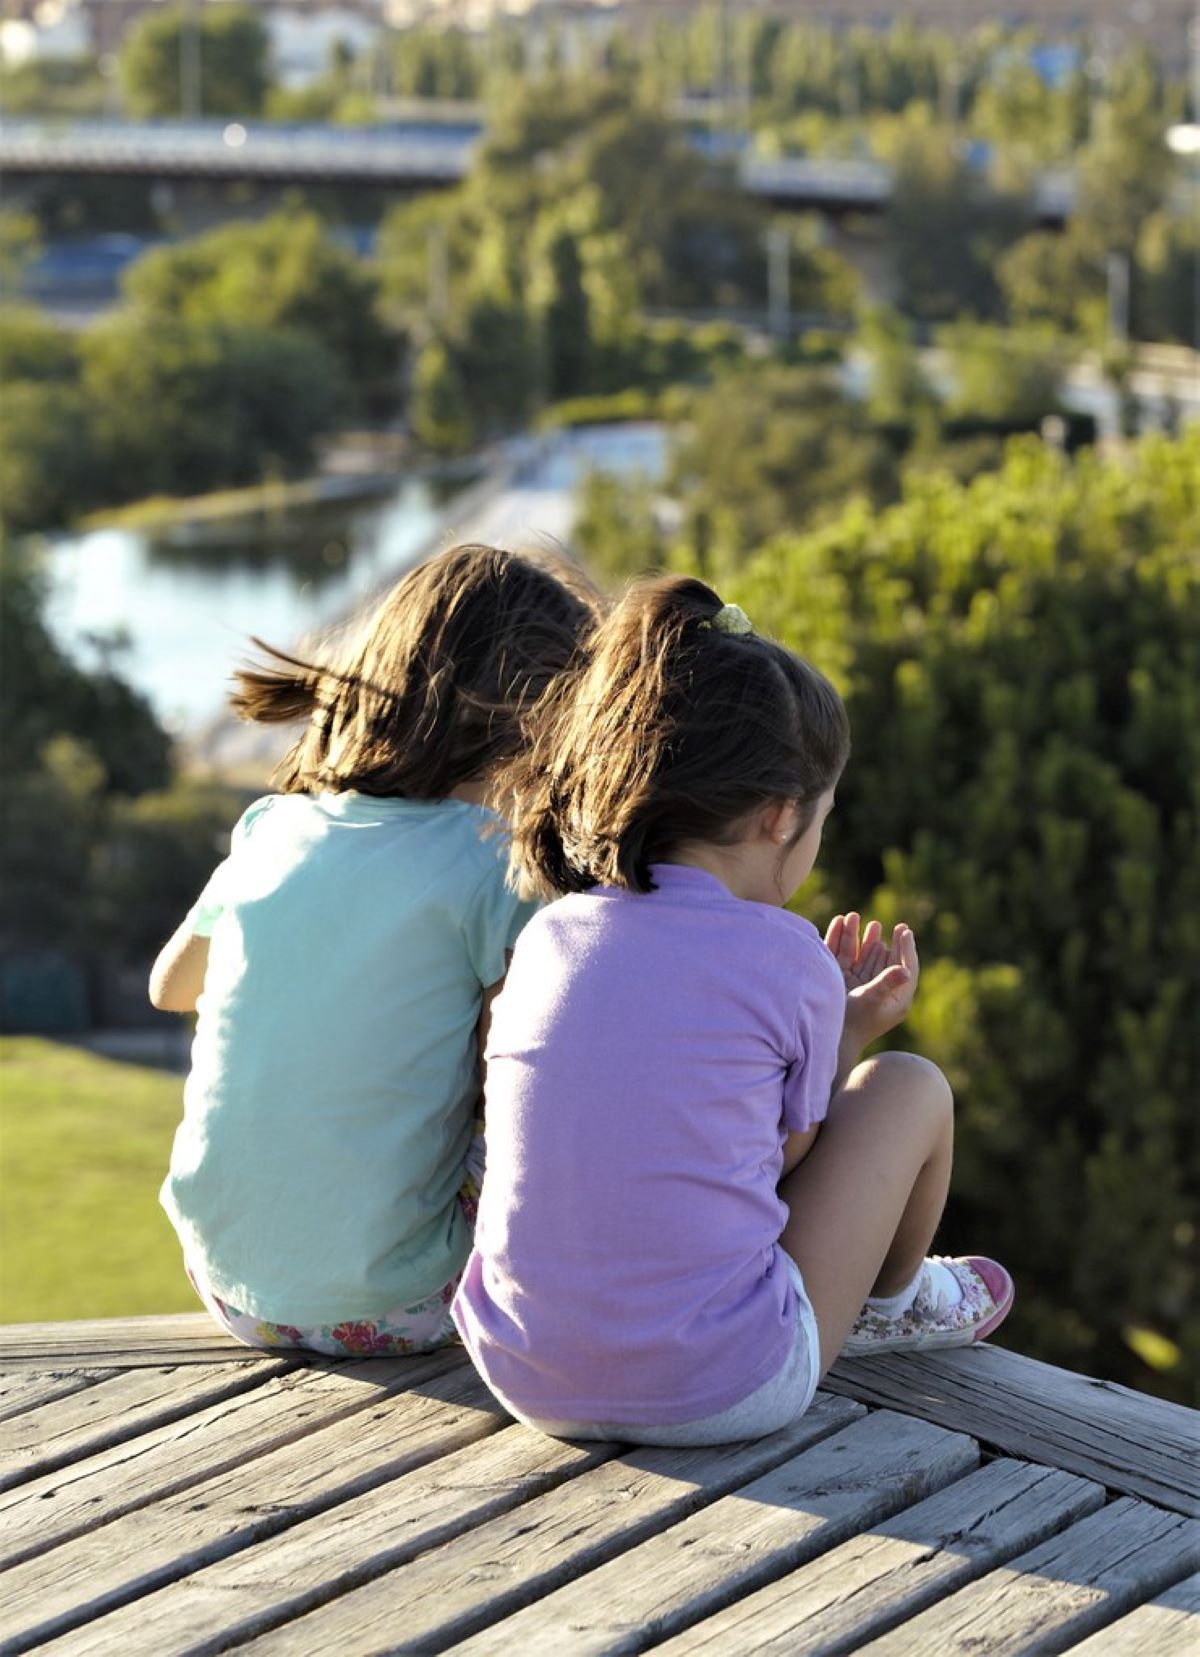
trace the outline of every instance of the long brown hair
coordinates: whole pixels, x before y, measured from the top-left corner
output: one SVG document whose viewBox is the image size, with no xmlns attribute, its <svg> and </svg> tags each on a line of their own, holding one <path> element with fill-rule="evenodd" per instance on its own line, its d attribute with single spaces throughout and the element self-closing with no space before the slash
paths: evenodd
<svg viewBox="0 0 1200 1657">
<path fill-rule="evenodd" d="M 383 599 L 361 645 L 343 665 L 310 662 L 254 640 L 273 660 L 269 667 L 240 669 L 230 703 L 243 719 L 282 724 L 307 717 L 309 723 L 275 774 L 282 792 L 345 791 L 420 799 L 446 798 L 459 784 L 484 776 L 520 750 L 524 715 L 573 658 L 596 615 L 597 599 L 581 573 L 563 557 L 530 559 L 487 545 L 467 543 L 434 556 L 412 570 Z"/>
<path fill-rule="evenodd" d="M 548 895 L 608 884 L 645 892 L 654 886 L 648 868 L 690 840 L 729 843 L 748 814 L 773 800 L 792 800 L 800 806 L 802 833 L 820 796 L 837 781 L 849 751 L 848 723 L 840 697 L 823 675 L 777 643 L 754 632 L 732 635 L 713 625 L 723 608 L 721 597 L 699 580 L 666 575 L 636 583 L 592 637 L 589 664 L 554 684 L 532 718 L 532 744 L 496 778 L 513 828 L 513 864 L 527 885 Z"/>
</svg>

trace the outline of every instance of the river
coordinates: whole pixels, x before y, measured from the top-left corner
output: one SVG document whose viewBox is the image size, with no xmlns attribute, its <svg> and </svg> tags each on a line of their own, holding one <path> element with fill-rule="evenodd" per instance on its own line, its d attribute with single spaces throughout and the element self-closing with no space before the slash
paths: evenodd
<svg viewBox="0 0 1200 1657">
<path fill-rule="evenodd" d="M 179 737 L 194 734 L 219 712 L 231 670 L 249 655 L 251 634 L 286 648 L 342 619 L 360 601 L 445 535 L 492 540 L 514 547 L 548 537 L 566 540 L 573 522 L 575 486 L 588 468 L 660 478 L 665 465 L 666 434 L 654 424 L 587 428 L 514 445 L 507 458 L 507 485 L 477 502 L 476 492 L 417 477 L 397 484 L 391 493 L 369 502 L 327 504 L 181 526 L 167 537 L 113 528 L 56 538 L 48 546 L 49 622 L 58 637 L 76 653 L 95 656 L 97 639 L 123 676 L 147 696 L 159 716 Z"/>
</svg>

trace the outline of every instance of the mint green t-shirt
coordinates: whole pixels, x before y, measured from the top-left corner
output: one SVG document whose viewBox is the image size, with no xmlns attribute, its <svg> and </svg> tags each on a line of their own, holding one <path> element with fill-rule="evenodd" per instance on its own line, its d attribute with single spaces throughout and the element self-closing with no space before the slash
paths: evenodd
<svg viewBox="0 0 1200 1657">
<path fill-rule="evenodd" d="M 220 1298 L 257 1318 L 302 1326 L 380 1316 L 436 1292 L 454 1278 L 466 1259 L 471 1240 L 457 1200 L 479 1095 L 476 1031 L 483 991 L 504 977 L 507 953 L 532 911 L 506 882 L 506 846 L 495 817 L 481 808 L 454 800 L 430 802 L 342 794 L 270 796 L 250 806 L 235 829 L 230 850 L 190 914 L 192 931 L 212 939 L 180 1125 L 161 1197 L 192 1269 Z"/>
</svg>

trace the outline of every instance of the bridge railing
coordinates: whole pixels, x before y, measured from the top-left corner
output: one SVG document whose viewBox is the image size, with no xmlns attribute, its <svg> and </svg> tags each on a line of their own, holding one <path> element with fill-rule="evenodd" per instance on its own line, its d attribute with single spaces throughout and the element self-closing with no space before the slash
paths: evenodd
<svg viewBox="0 0 1200 1657">
<path fill-rule="evenodd" d="M 466 174 L 483 129 L 465 122 L 452 128 L 436 122 L 371 127 L 227 122 L 47 122 L 0 120 L 0 168 L 20 173 L 66 171 L 253 177 L 455 182 Z M 766 158 L 744 153 L 737 164 L 746 191 L 773 201 L 881 210 L 890 198 L 893 177 L 889 168 L 873 161 L 822 157 Z M 1040 217 L 1064 219 L 1074 200 L 1074 181 L 1068 170 L 1042 174 L 1035 187 L 1035 207 Z"/>
</svg>

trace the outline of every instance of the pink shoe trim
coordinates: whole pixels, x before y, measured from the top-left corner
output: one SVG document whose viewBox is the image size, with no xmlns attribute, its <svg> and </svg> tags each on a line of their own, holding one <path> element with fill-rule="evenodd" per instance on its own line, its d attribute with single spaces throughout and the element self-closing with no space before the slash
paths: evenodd
<svg viewBox="0 0 1200 1657">
<path fill-rule="evenodd" d="M 985 1339 L 1004 1321 L 1011 1309 L 1015 1298 L 1015 1287 L 1012 1277 L 1000 1263 L 988 1257 L 968 1256 L 962 1258 L 980 1277 L 995 1305 L 995 1310 L 973 1333 L 972 1342 L 976 1343 Z"/>
</svg>

